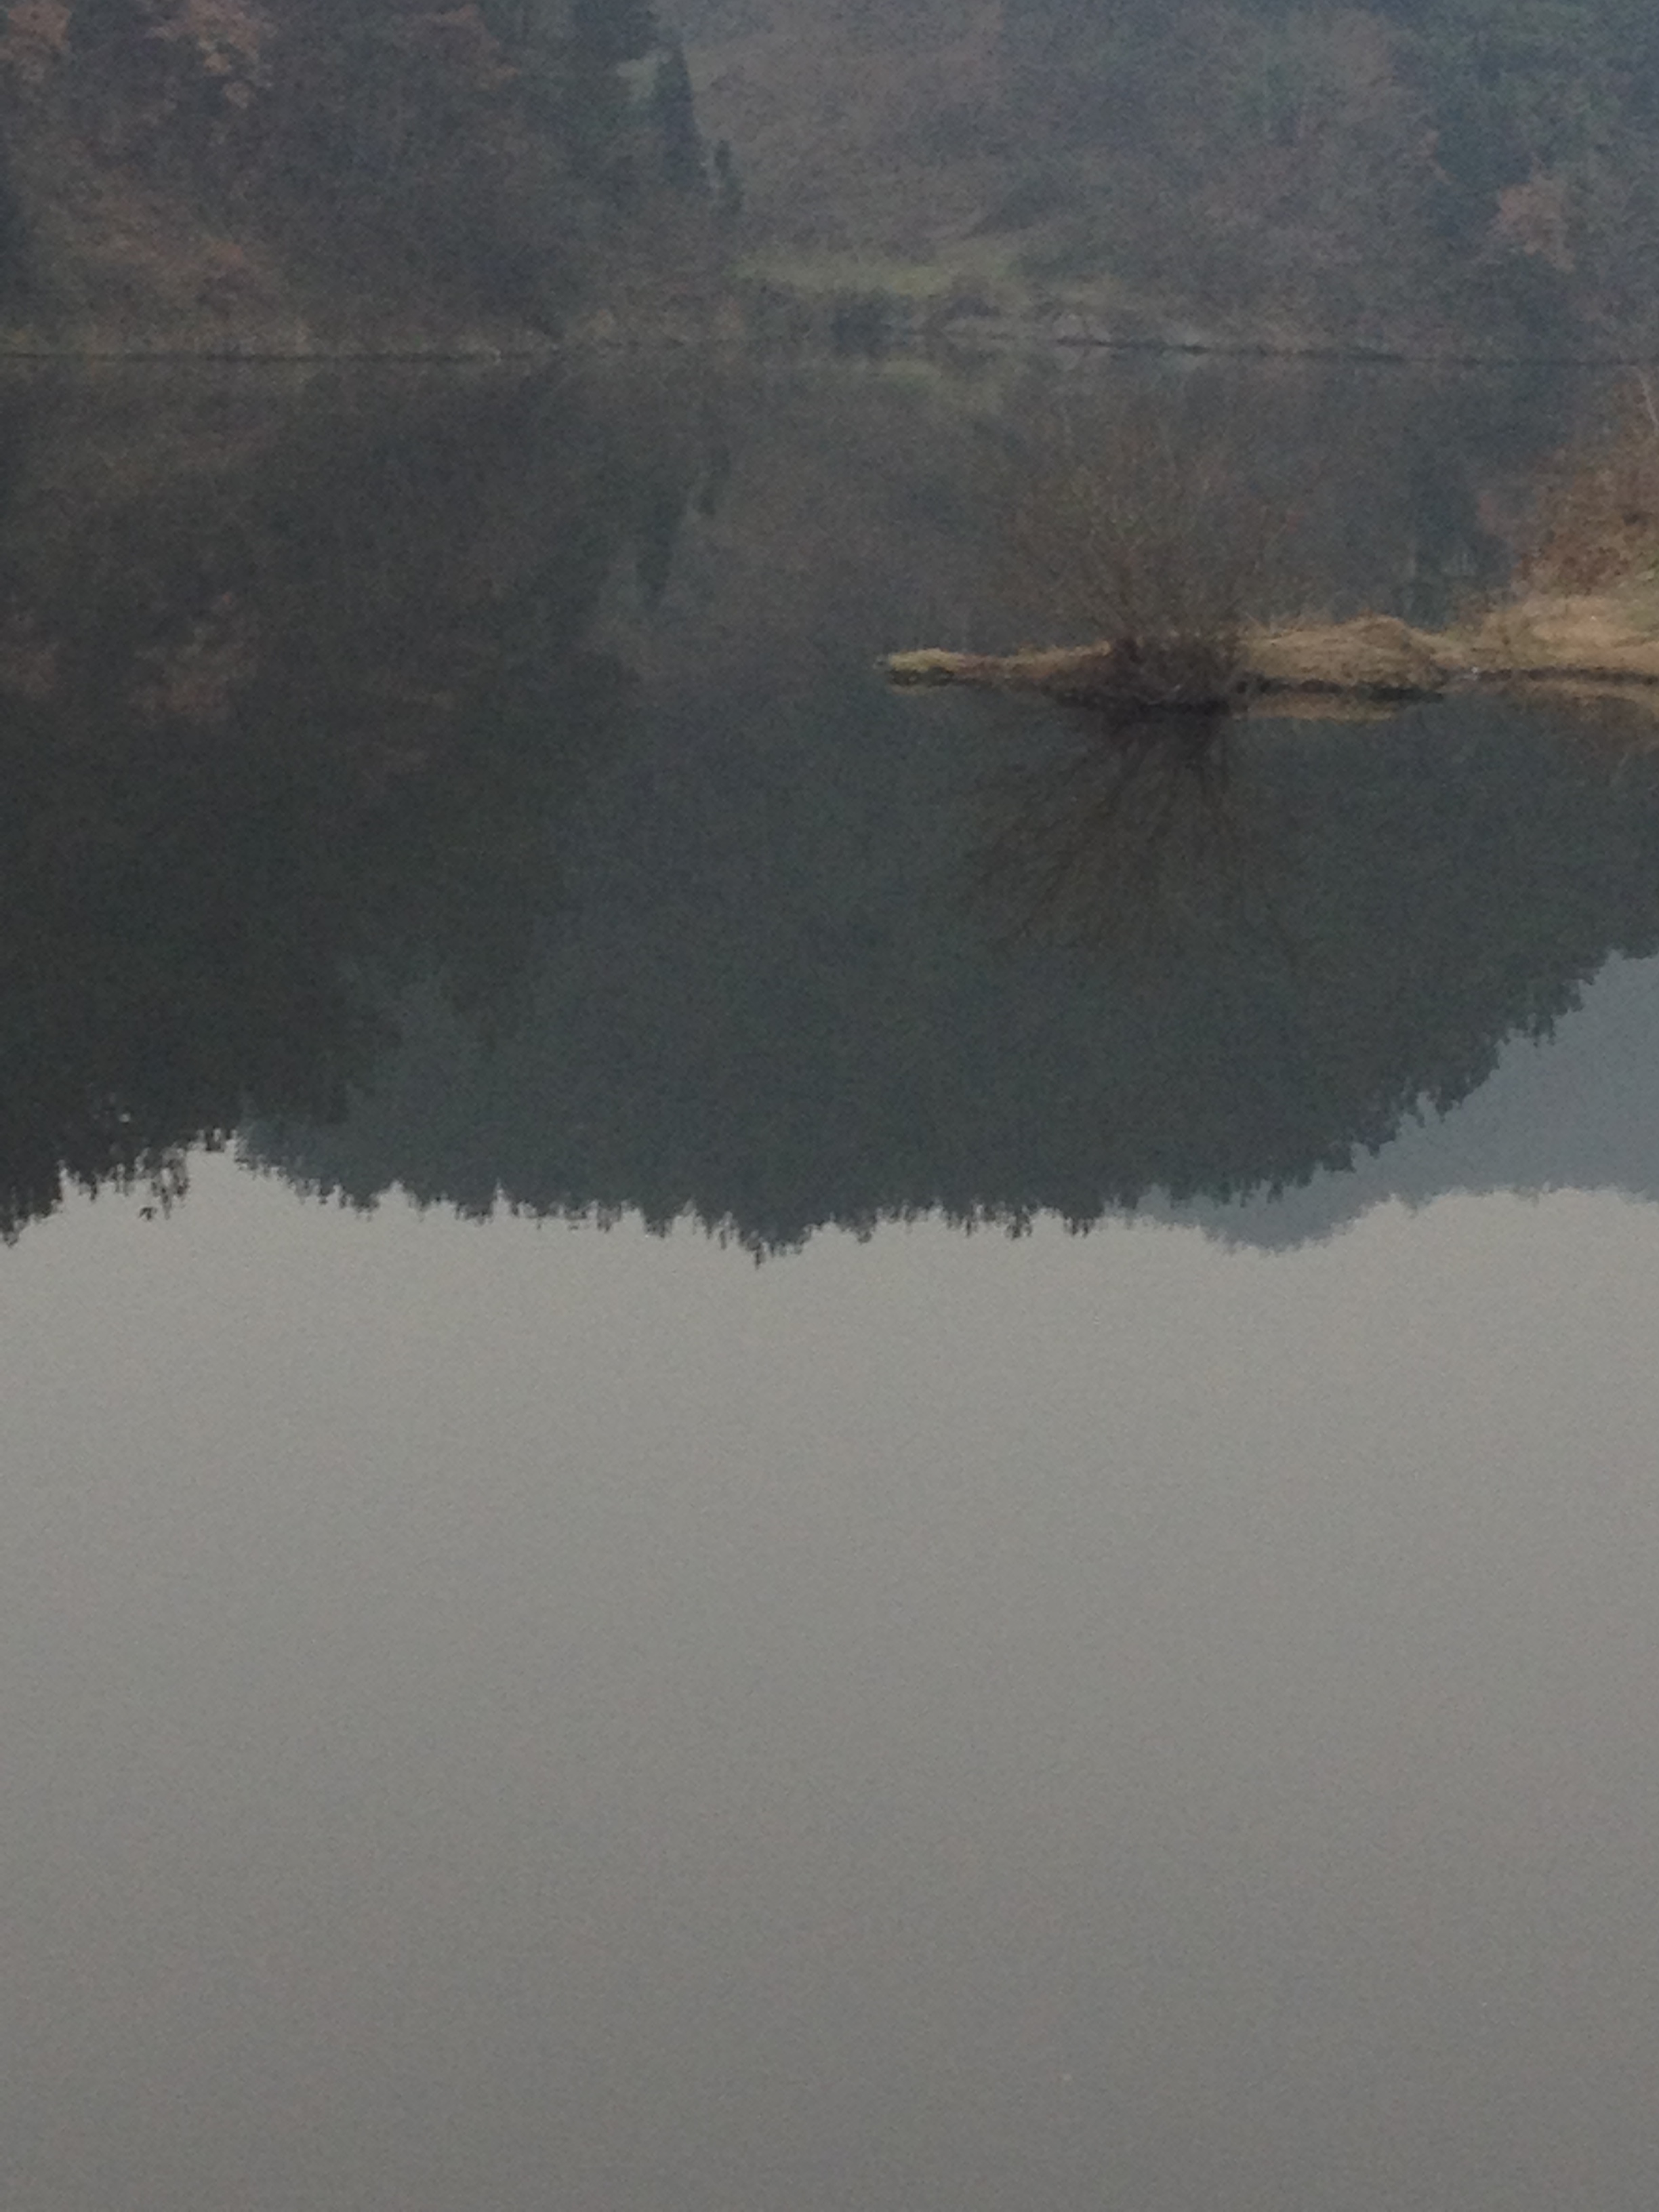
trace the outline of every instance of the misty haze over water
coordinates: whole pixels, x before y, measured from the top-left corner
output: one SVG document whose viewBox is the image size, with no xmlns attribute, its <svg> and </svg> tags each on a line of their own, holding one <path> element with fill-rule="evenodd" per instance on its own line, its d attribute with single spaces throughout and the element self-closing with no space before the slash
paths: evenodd
<svg viewBox="0 0 1659 2212">
<path fill-rule="evenodd" d="M 1659 754 L 1637 717 L 1463 699 L 1358 723 L 1261 718 L 1127 738 L 1043 702 L 889 692 L 877 660 L 904 646 L 1019 641 L 1002 532 L 1008 474 L 1039 424 L 1153 410 L 1234 457 L 1334 613 L 1377 606 L 1432 623 L 1504 578 L 1528 483 L 1599 394 L 1564 371 L 999 358 L 974 364 L 684 355 L 547 370 L 118 368 L 0 379 L 3 734 L 0 1532 L 0 1856 L 8 1926 L 0 2194 L 21 2212 L 1646 2212 L 1658 2166 L 1654 1291 L 1659 1273 Z"/>
</svg>

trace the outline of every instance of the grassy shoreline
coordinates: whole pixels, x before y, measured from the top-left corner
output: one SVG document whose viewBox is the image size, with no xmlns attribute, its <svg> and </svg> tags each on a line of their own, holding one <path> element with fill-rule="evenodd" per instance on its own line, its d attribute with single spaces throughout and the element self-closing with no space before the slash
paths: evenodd
<svg viewBox="0 0 1659 2212">
<path fill-rule="evenodd" d="M 1299 696 L 1375 706 L 1410 703 L 1474 687 L 1648 695 L 1659 714 L 1659 588 L 1650 583 L 1596 592 L 1526 594 L 1440 633 L 1417 629 L 1393 617 L 1367 615 L 1343 623 L 1304 622 L 1243 630 L 1224 672 L 1206 669 L 1203 681 L 1184 689 L 1179 682 L 1180 653 L 1165 655 L 1150 682 L 1142 660 L 1110 642 L 989 655 L 927 649 L 892 654 L 884 664 L 889 681 L 901 688 L 952 684 L 1036 692 L 1066 703 L 1170 711 L 1235 710 Z"/>
</svg>

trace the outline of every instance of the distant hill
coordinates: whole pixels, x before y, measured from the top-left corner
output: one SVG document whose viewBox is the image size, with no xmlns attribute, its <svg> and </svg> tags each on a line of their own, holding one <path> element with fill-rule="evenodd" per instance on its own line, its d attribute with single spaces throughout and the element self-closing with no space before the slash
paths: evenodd
<svg viewBox="0 0 1659 2212">
<path fill-rule="evenodd" d="M 732 146 L 751 267 L 798 294 L 886 295 L 899 316 L 937 324 L 1037 314 L 1097 334 L 1461 350 L 1619 350 L 1659 337 L 1659 13 L 1630 0 L 1376 0 L 1359 7 L 1268 0 L 665 0 L 688 40 L 706 131 Z"/>
<path fill-rule="evenodd" d="M 11 349 L 259 353 L 514 349 L 591 326 L 692 327 L 706 318 L 714 254 L 709 203 L 678 52 L 665 43 L 644 0 L 15 0 L 0 9 L 0 346 Z"/>
</svg>

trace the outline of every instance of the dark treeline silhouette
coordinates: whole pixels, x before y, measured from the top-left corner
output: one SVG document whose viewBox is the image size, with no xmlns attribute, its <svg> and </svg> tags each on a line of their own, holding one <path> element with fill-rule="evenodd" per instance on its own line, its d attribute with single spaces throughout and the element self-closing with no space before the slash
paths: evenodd
<svg viewBox="0 0 1659 2212">
<path fill-rule="evenodd" d="M 648 815 L 633 823 L 638 858 L 609 854 L 611 894 L 588 884 L 579 929 L 550 945 L 524 1024 L 489 1050 L 430 999 L 404 1009 L 404 1043 L 341 1127 L 263 1136 L 259 1149 L 306 1182 L 366 1201 L 390 1183 L 480 1213 L 502 1200 L 537 1213 L 639 1211 L 658 1224 L 690 1213 L 761 1249 L 789 1246 L 830 1222 L 860 1229 L 926 1212 L 1016 1222 L 1048 1210 L 1082 1224 L 1149 1197 L 1224 1201 L 1293 1186 L 1386 1142 L 1412 1115 L 1453 1108 L 1490 1074 L 1506 1039 L 1546 1034 L 1610 953 L 1659 949 L 1659 763 L 1641 755 L 1616 766 L 1593 733 L 1571 738 L 1510 709 L 1428 712 L 1388 726 L 1243 724 L 1222 731 L 1058 732 L 1014 769 L 974 776 L 943 809 L 935 778 L 894 774 L 878 813 L 849 814 L 840 860 L 851 890 L 821 896 L 836 854 L 763 849 L 765 808 L 662 878 L 643 858 L 677 832 Z"/>
</svg>

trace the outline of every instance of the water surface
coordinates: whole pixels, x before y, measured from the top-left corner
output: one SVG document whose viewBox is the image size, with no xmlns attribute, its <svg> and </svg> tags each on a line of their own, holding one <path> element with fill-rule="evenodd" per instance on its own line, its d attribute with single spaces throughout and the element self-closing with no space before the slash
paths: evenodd
<svg viewBox="0 0 1659 2212">
<path fill-rule="evenodd" d="M 1655 1362 L 1659 787 L 1640 725 L 1464 708 L 1351 727 L 1267 722 L 1123 744 L 1042 708 L 885 695 L 872 664 L 890 646 L 1001 641 L 994 468 L 1058 372 L 768 362 L 551 379 L 237 374 L 18 382 L 8 388 L 0 958 L 4 1395 L 0 1400 L 0 1844 L 9 1951 L 0 2172 L 21 2212 L 593 2208 L 593 2212 L 1636 2212 L 1656 2167 Z M 1299 480 L 1332 602 L 1425 613 L 1503 564 L 1499 522 L 1575 402 L 1547 383 L 1300 368 L 1208 371 L 1170 403 L 1226 421 L 1266 481 Z"/>
</svg>

